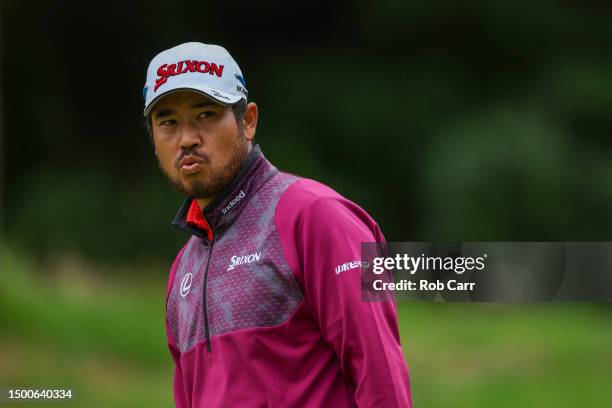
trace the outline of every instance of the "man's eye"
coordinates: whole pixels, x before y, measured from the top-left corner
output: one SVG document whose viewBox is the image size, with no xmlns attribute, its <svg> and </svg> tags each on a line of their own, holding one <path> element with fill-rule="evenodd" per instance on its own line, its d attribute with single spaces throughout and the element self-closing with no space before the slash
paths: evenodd
<svg viewBox="0 0 612 408">
<path fill-rule="evenodd" d="M 204 111 L 199 114 L 198 118 L 207 118 L 212 116 L 216 114 L 215 113 L 214 111 Z"/>
<path fill-rule="evenodd" d="M 159 125 L 163 127 L 171 126 L 177 123 L 176 122 L 174 119 L 171 119 L 167 120 L 161 121 Z"/>
</svg>

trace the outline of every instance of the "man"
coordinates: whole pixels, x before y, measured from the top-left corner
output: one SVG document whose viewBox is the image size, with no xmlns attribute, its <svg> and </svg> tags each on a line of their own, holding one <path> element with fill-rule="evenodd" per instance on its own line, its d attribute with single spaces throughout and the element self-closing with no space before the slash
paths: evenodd
<svg viewBox="0 0 612 408">
<path fill-rule="evenodd" d="M 395 304 L 391 302 L 362 302 L 360 288 L 360 243 L 385 240 L 376 223 L 360 207 L 320 183 L 277 170 L 263 155 L 259 146 L 253 144 L 259 110 L 254 102 L 247 103 L 246 85 L 238 65 L 223 47 L 188 42 L 158 54 L 149 65 L 144 92 L 145 114 L 160 167 L 172 185 L 187 197 L 172 224 L 191 235 L 172 265 L 168 282 L 166 324 L 169 347 L 175 363 L 174 396 L 177 407 L 411 407 L 408 373 L 400 345 Z"/>
</svg>

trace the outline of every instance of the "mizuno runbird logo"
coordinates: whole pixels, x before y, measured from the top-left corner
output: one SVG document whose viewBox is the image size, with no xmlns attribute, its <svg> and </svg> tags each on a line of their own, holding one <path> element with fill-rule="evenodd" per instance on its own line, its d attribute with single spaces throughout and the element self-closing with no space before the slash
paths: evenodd
<svg viewBox="0 0 612 408">
<path fill-rule="evenodd" d="M 233 270 L 237 266 L 254 262 L 259 261 L 261 257 L 261 252 L 257 252 L 259 253 L 255 253 L 244 256 L 232 256 L 227 271 Z"/>
<path fill-rule="evenodd" d="M 162 85 L 167 82 L 169 77 L 191 72 L 207 73 L 211 75 L 215 75 L 219 77 L 222 77 L 224 65 L 219 65 L 207 61 L 189 60 L 186 60 L 171 64 L 164 64 L 158 67 L 157 72 L 158 77 L 155 82 L 154 92 Z"/>
</svg>

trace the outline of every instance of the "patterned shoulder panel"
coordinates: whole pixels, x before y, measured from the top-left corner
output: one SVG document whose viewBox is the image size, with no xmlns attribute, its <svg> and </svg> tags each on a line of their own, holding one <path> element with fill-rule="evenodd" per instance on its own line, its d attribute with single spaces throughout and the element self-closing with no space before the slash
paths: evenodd
<svg viewBox="0 0 612 408">
<path fill-rule="evenodd" d="M 180 259 L 168 299 L 167 308 L 167 313 L 169 325 L 176 344 L 180 351 L 183 352 L 192 347 L 197 339 L 203 338 L 205 334 L 204 330 L 202 304 L 202 290 L 204 269 L 209 255 L 209 246 L 196 236 L 192 236 L 189 241 Z"/>
<path fill-rule="evenodd" d="M 215 247 L 211 261 L 208 284 L 209 289 L 207 301 L 211 334 L 216 335 L 249 328 L 274 326 L 283 323 L 297 307 L 302 299 L 302 294 L 292 272 L 287 265 L 274 224 L 275 209 L 279 199 L 287 188 L 297 177 L 282 173 L 278 173 L 252 196 L 234 224 L 226 232 Z"/>
<path fill-rule="evenodd" d="M 278 201 L 289 185 L 298 180 L 297 176 L 279 172 L 250 197 L 233 224 L 216 236 L 208 271 L 206 301 L 211 336 L 225 334 L 240 330 L 278 325 L 286 321 L 299 305 L 303 298 L 298 284 L 284 257 L 279 238 L 275 228 L 274 215 Z M 180 261 L 168 303 L 168 317 L 174 339 L 180 351 L 185 352 L 197 343 L 205 340 L 202 285 L 204 272 L 211 248 L 201 239 L 192 237 Z"/>
</svg>

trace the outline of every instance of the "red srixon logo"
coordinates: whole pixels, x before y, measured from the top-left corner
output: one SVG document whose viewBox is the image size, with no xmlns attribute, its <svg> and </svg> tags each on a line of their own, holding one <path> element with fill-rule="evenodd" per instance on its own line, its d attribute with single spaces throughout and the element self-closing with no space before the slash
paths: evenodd
<svg viewBox="0 0 612 408">
<path fill-rule="evenodd" d="M 222 76 L 224 65 L 219 65 L 205 61 L 189 60 L 181 61 L 171 64 L 162 64 L 157 70 L 158 77 L 154 87 L 155 92 L 162 85 L 167 82 L 169 77 L 191 72 L 207 73 L 211 75 L 217 75 L 218 77 Z"/>
</svg>

